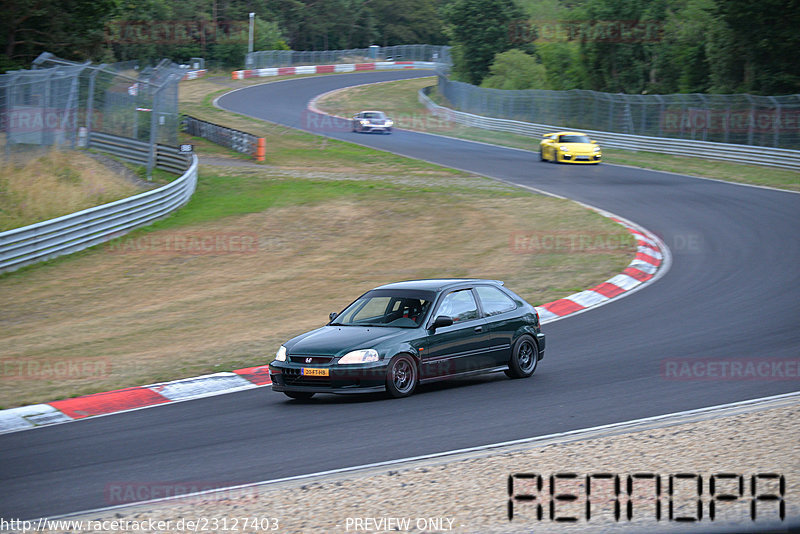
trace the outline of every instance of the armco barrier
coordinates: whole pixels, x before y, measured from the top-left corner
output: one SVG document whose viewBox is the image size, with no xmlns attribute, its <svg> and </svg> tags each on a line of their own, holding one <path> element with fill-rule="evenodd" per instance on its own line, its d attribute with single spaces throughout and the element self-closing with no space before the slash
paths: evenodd
<svg viewBox="0 0 800 534">
<path fill-rule="evenodd" d="M 435 69 L 438 63 L 421 61 L 386 61 L 382 62 L 347 64 L 319 65 L 288 67 L 277 67 L 232 71 L 232 79 L 244 79 L 254 77 L 265 77 L 304 74 L 313 74 L 377 70 L 400 69 Z"/>
<path fill-rule="evenodd" d="M 133 139 L 93 131 L 88 134 L 87 147 L 109 153 L 131 163 L 147 167 L 150 156 L 150 144 Z M 154 165 L 159 168 L 177 174 L 181 174 L 187 169 L 189 162 L 189 155 L 179 152 L 177 148 L 156 144 L 154 158 Z"/>
<path fill-rule="evenodd" d="M 259 146 L 264 144 L 264 138 L 260 138 L 252 134 L 234 129 L 221 126 L 186 115 L 182 118 L 181 125 L 182 130 L 190 135 L 203 138 L 241 153 L 251 155 L 257 158 L 263 157 L 263 153 L 259 154 L 258 151 Z"/>
<path fill-rule="evenodd" d="M 23 266 L 81 250 L 122 235 L 134 229 L 148 224 L 171 213 L 189 200 L 196 187 L 198 162 L 196 156 L 192 156 L 191 165 L 178 179 L 160 188 L 131 197 L 46 221 L 0 233 L 0 272 L 13 271 Z"/>
<path fill-rule="evenodd" d="M 581 130 L 600 143 L 603 147 L 677 155 L 698 157 L 710 159 L 783 168 L 800 171 L 800 151 L 767 147 L 641 136 L 586 130 Z M 538 138 L 532 148 L 537 149 L 540 137 L 546 133 L 566 130 L 563 127 L 481 116 L 455 110 L 436 104 L 427 94 L 431 88 L 423 88 L 418 95 L 419 101 L 434 115 L 463 125 L 496 131 L 503 131 Z"/>
</svg>

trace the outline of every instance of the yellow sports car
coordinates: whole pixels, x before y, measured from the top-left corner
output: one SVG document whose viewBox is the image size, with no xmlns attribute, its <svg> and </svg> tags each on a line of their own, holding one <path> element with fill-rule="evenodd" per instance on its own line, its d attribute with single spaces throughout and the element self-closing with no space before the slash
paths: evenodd
<svg viewBox="0 0 800 534">
<path fill-rule="evenodd" d="M 558 132 L 545 134 L 540 144 L 540 160 L 544 161 L 592 164 L 599 164 L 602 159 L 602 152 L 597 142 L 592 140 L 586 134 L 575 132 Z"/>
</svg>

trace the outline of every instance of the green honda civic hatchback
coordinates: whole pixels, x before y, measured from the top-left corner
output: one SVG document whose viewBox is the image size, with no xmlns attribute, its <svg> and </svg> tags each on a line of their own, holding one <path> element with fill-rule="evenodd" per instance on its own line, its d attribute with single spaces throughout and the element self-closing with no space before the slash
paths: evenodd
<svg viewBox="0 0 800 534">
<path fill-rule="evenodd" d="M 432 279 L 392 283 L 368 291 L 339 313 L 331 313 L 329 324 L 289 340 L 280 347 L 269 368 L 273 389 L 295 399 L 309 399 L 316 393 L 348 394 L 386 391 L 391 397 L 405 397 L 413 393 L 417 384 L 503 370 L 510 378 L 526 378 L 533 374 L 544 355 L 545 335 L 541 332 L 538 314 L 533 306 L 495 280 L 471 279 Z"/>
</svg>

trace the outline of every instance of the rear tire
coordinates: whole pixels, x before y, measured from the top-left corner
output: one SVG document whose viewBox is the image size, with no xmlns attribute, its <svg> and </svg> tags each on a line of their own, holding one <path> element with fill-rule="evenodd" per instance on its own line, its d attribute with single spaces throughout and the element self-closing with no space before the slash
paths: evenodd
<svg viewBox="0 0 800 534">
<path fill-rule="evenodd" d="M 314 396 L 314 392 L 305 392 L 289 391 L 285 391 L 284 394 L 289 397 L 293 399 L 302 400 L 306 400 L 310 399 Z"/>
<path fill-rule="evenodd" d="M 407 397 L 413 393 L 417 385 L 418 379 L 418 372 L 416 364 L 412 357 L 406 354 L 399 354 L 392 358 L 387 370 L 386 383 L 386 388 L 389 395 L 395 398 Z"/>
<path fill-rule="evenodd" d="M 512 351 L 512 355 L 509 361 L 509 368 L 504 372 L 511 378 L 526 378 L 533 375 L 538 365 L 538 350 L 535 342 L 529 335 L 523 335 L 517 340 Z"/>
</svg>

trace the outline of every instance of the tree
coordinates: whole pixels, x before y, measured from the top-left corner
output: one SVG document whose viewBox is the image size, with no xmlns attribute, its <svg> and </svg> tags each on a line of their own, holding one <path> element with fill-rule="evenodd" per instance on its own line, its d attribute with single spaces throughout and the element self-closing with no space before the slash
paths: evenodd
<svg viewBox="0 0 800 534">
<path fill-rule="evenodd" d="M 676 0 L 588 0 L 585 4 L 573 10 L 575 18 L 583 21 L 580 34 L 580 60 L 584 66 L 586 75 L 584 88 L 607 92 L 641 93 L 648 91 L 653 73 L 652 67 L 660 52 L 659 36 L 653 33 L 665 19 L 668 3 Z"/>
<path fill-rule="evenodd" d="M 481 87 L 509 90 L 540 89 L 548 89 L 545 67 L 532 56 L 518 49 L 513 49 L 496 55 L 493 63 L 490 68 L 490 75 L 483 80 Z"/>
<path fill-rule="evenodd" d="M 385 46 L 405 44 L 445 44 L 445 38 L 443 25 L 435 3 L 428 0 L 373 0 L 372 9 L 375 19 L 375 25 L 377 32 L 378 44 Z"/>
<path fill-rule="evenodd" d="M 118 13 L 118 0 L 4 0 L 3 10 L 0 14 L 0 34 L 5 35 L 5 64 L 11 66 L 26 66 L 42 52 L 47 51 L 68 59 L 80 61 L 92 58 L 102 51 L 104 24 Z"/>
<path fill-rule="evenodd" d="M 511 32 L 514 23 L 524 20 L 524 12 L 511 0 L 455 0 L 442 9 L 451 41 L 454 47 L 453 57 L 454 63 L 453 71 L 456 76 L 474 85 L 479 85 L 487 75 L 496 54 L 515 48 Z M 531 48 L 528 44 L 522 48 Z"/>
<path fill-rule="evenodd" d="M 245 56 L 248 50 L 248 34 L 233 34 L 231 35 L 221 35 L 214 44 L 210 45 L 210 58 L 227 66 L 240 66 L 244 64 Z M 275 22 L 264 21 L 259 17 L 255 17 L 254 24 L 254 50 L 288 50 L 288 46 L 284 40 L 280 29 Z"/>
<path fill-rule="evenodd" d="M 744 91 L 770 95 L 775 94 L 800 93 L 800 61 L 796 58 L 800 47 L 800 0 L 765 0 L 755 3 L 745 0 L 717 0 L 718 15 L 730 30 L 724 41 L 730 51 L 739 53 L 743 68 L 741 73 L 740 86 Z M 716 70 L 717 84 L 727 77 Z M 732 83 L 729 71 L 727 83 Z"/>
</svg>

